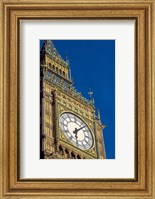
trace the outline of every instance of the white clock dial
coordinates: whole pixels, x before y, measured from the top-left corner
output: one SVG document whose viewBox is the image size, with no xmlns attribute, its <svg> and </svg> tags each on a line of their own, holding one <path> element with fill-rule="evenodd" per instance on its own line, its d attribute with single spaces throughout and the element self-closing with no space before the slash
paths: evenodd
<svg viewBox="0 0 155 199">
<path fill-rule="evenodd" d="M 71 113 L 63 113 L 60 117 L 60 125 L 61 129 L 64 134 L 68 139 L 71 142 L 77 147 L 83 150 L 86 150 L 91 148 L 93 144 L 93 139 L 92 134 L 90 130 L 84 121 L 82 120 L 77 116 Z"/>
</svg>

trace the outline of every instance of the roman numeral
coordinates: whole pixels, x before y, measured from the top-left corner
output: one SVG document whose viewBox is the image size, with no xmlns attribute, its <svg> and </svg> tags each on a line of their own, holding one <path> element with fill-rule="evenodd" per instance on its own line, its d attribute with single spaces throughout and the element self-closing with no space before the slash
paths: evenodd
<svg viewBox="0 0 155 199">
<path fill-rule="evenodd" d="M 67 115 L 68 117 L 67 118 L 71 121 L 70 115 L 68 113 Z"/>
<path fill-rule="evenodd" d="M 85 145 L 82 143 L 83 148 L 86 149 L 87 149 Z"/>
<path fill-rule="evenodd" d="M 86 125 L 82 122 L 81 127 Z"/>
<path fill-rule="evenodd" d="M 67 125 L 62 122 L 60 122 L 62 125 L 67 127 Z"/>
<path fill-rule="evenodd" d="M 74 116 L 75 123 L 77 123 L 76 117 Z"/>
<path fill-rule="evenodd" d="M 64 133 L 68 133 L 68 130 L 63 130 Z"/>
<path fill-rule="evenodd" d="M 73 138 L 72 134 L 71 137 L 69 137 L 70 140 L 74 139 Z"/>
<path fill-rule="evenodd" d="M 92 138 L 85 135 L 85 137 L 91 140 L 92 140 Z"/>
<path fill-rule="evenodd" d="M 84 141 L 88 144 L 89 144 L 86 140 Z"/>
</svg>

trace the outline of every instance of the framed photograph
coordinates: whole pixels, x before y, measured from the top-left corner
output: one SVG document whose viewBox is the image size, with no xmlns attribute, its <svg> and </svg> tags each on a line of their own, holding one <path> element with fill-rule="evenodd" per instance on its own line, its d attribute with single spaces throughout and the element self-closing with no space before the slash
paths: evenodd
<svg viewBox="0 0 155 199">
<path fill-rule="evenodd" d="M 145 0 L 128 2 L 118 1 L 112 2 L 104 1 L 66 1 L 56 2 L 52 0 L 43 3 L 36 0 L 32 1 L 18 1 L 14 0 L 10 3 L 4 0 L 1 4 L 1 70 L 0 74 L 1 78 L 1 135 L 1 145 L 0 149 L 1 155 L 1 198 L 141 198 L 155 198 L 155 193 L 154 146 L 155 135 L 154 130 L 154 31 L 154 2 Z"/>
</svg>

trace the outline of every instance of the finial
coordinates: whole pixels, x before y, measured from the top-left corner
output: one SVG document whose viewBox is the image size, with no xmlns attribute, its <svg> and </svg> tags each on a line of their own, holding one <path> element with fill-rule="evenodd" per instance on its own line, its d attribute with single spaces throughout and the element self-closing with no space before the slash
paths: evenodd
<svg viewBox="0 0 155 199">
<path fill-rule="evenodd" d="M 69 67 L 69 79 L 72 81 L 71 69 Z"/>
<path fill-rule="evenodd" d="M 74 81 L 73 77 L 70 78 L 72 85 L 73 87 L 74 85 Z"/>
<path fill-rule="evenodd" d="M 66 61 L 69 65 L 68 53 L 66 50 Z"/>
<path fill-rule="evenodd" d="M 90 97 L 91 100 L 92 98 L 93 93 L 91 89 L 90 88 L 88 93 Z"/>
<path fill-rule="evenodd" d="M 92 97 L 93 93 L 91 89 L 90 88 L 88 93 L 90 97 L 90 101 L 92 104 L 93 106 L 95 102 L 94 103 L 94 98 Z"/>
<path fill-rule="evenodd" d="M 101 118 L 99 108 L 98 110 L 98 118 L 100 122 L 101 120 Z"/>
</svg>

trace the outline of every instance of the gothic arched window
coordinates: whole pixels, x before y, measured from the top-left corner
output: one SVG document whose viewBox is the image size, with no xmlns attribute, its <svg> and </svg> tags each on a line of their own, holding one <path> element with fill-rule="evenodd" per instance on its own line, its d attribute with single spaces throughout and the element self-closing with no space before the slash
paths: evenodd
<svg viewBox="0 0 155 199">
<path fill-rule="evenodd" d="M 65 150 L 65 154 L 66 158 L 68 158 L 69 160 L 70 155 L 69 157 L 69 152 L 66 148 Z"/>
<path fill-rule="evenodd" d="M 59 154 L 63 155 L 63 149 L 61 145 L 59 147 Z"/>
<path fill-rule="evenodd" d="M 80 155 L 77 155 L 77 159 L 81 159 Z"/>
<path fill-rule="evenodd" d="M 71 154 L 71 159 L 76 159 L 75 155 L 72 151 Z"/>
</svg>

